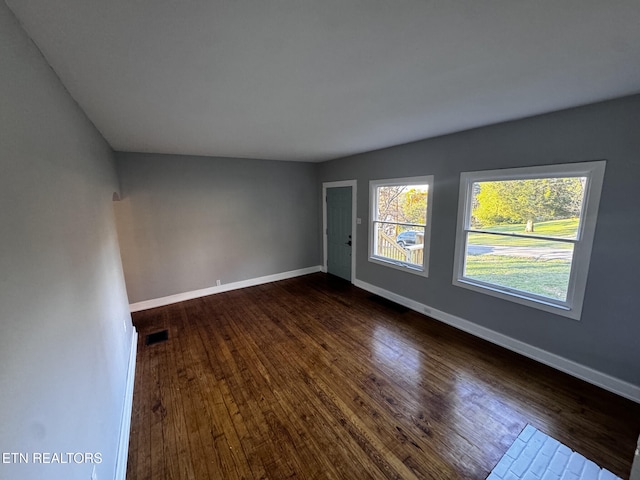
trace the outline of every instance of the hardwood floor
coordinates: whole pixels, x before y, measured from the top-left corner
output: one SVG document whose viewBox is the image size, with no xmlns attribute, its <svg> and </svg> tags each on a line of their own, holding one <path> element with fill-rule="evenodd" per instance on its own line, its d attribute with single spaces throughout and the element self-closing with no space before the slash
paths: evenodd
<svg viewBox="0 0 640 480">
<path fill-rule="evenodd" d="M 640 425 L 639 405 L 391 303 L 322 273 L 202 298 L 133 314 L 139 337 L 127 479 L 355 479 L 484 479 L 528 422 L 621 477 L 628 477 Z M 169 330 L 169 341 L 145 346 L 145 335 L 164 329 Z"/>
</svg>

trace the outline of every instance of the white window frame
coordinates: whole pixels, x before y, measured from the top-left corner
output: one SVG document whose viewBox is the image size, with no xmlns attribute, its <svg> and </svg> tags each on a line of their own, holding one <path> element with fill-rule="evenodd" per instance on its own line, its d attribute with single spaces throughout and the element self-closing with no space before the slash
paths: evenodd
<svg viewBox="0 0 640 480">
<path fill-rule="evenodd" d="M 453 284 L 465 288 L 577 320 L 581 317 L 594 235 L 606 161 L 598 161 L 517 168 L 461 173 L 460 184 L 458 216 L 455 250 Z M 464 272 L 467 248 L 466 241 L 468 233 L 476 230 L 470 228 L 471 204 L 473 197 L 472 189 L 474 182 L 517 180 L 540 178 L 557 178 L 578 176 L 587 178 L 579 227 L 575 240 L 571 240 L 574 246 L 572 262 L 566 301 L 557 301 L 553 299 L 465 277 Z M 533 238 L 542 238 L 535 235 L 529 235 Z"/>
<path fill-rule="evenodd" d="M 428 277 L 429 261 L 429 255 L 431 243 L 431 221 L 433 205 L 433 187 L 434 175 L 427 175 L 421 176 L 387 179 L 371 180 L 369 187 L 370 218 L 369 223 L 369 245 L 368 260 L 373 263 L 400 270 L 421 276 Z M 428 185 L 426 220 L 424 239 L 423 264 L 419 266 L 412 264 L 375 255 L 375 230 L 374 225 L 377 220 L 377 196 L 376 191 L 378 187 L 387 186 L 397 186 L 399 185 Z"/>
</svg>

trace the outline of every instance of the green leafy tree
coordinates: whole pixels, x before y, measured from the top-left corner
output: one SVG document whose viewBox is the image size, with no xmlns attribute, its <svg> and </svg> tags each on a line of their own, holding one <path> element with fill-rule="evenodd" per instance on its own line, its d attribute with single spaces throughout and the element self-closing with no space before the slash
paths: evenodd
<svg viewBox="0 0 640 480">
<path fill-rule="evenodd" d="M 426 190 L 409 189 L 402 197 L 401 203 L 402 221 L 406 223 L 422 224 L 426 224 L 427 192 Z"/>
<path fill-rule="evenodd" d="M 521 180 L 481 182 L 476 185 L 472 216 L 474 224 L 481 226 L 524 223 L 526 232 L 534 232 L 535 221 L 569 218 L 579 216 L 583 195 L 584 179 L 575 177 L 567 178 L 552 178 Z"/>
<path fill-rule="evenodd" d="M 379 187 L 377 196 L 378 204 L 378 219 L 382 222 L 391 222 L 382 226 L 385 233 L 391 236 L 399 234 L 394 223 L 411 223 L 422 224 L 426 223 L 427 190 L 423 188 L 412 188 L 402 185 L 390 186 Z"/>
</svg>

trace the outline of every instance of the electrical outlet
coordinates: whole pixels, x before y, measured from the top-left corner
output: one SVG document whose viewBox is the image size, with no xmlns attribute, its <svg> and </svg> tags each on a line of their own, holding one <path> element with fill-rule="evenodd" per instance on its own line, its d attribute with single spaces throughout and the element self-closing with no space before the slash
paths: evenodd
<svg viewBox="0 0 640 480">
<path fill-rule="evenodd" d="M 216 280 L 216 286 L 221 286 L 221 280 L 217 279 L 219 280 Z"/>
</svg>

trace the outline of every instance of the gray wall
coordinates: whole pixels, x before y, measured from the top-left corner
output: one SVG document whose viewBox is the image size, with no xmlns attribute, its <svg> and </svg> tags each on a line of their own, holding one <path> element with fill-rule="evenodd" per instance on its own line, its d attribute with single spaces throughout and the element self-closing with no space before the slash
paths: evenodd
<svg viewBox="0 0 640 480">
<path fill-rule="evenodd" d="M 111 197 L 117 185 L 111 150 L 71 98 L 4 3 L 0 2 L 0 200 L 0 452 L 101 452 L 104 460 L 97 467 L 98 478 L 113 478 L 132 330 L 120 260 Z M 0 464 L 0 479 L 90 479 L 92 468 L 91 464 L 44 465 Z"/>
<path fill-rule="evenodd" d="M 640 181 L 640 95 L 473 130 L 327 162 L 320 166 L 320 182 L 358 179 L 358 216 L 364 220 L 358 227 L 357 278 L 361 280 L 465 319 L 634 384 L 640 386 L 640 296 L 638 291 L 640 266 L 640 220 L 638 196 Z M 608 159 L 582 317 L 576 321 L 454 286 L 452 280 L 460 172 L 511 167 L 594 160 Z M 435 174 L 430 277 L 424 278 L 374 264 L 367 260 L 367 223 L 369 219 L 368 180 L 428 174 Z"/>
<path fill-rule="evenodd" d="M 116 212 L 129 298 L 132 303 L 215 286 L 218 279 L 224 284 L 315 266 L 321 264 L 317 218 L 319 191 L 317 183 L 317 165 L 308 163 L 185 156 L 117 153 L 117 166 L 123 195 Z"/>
</svg>

